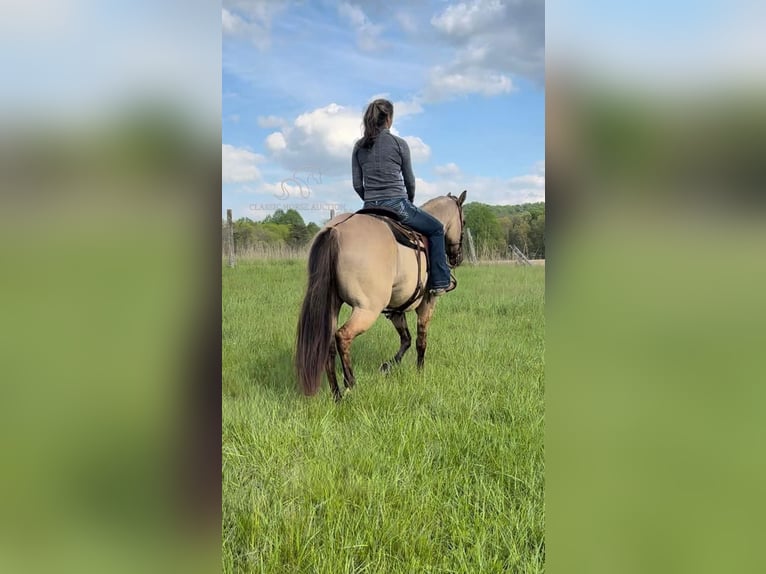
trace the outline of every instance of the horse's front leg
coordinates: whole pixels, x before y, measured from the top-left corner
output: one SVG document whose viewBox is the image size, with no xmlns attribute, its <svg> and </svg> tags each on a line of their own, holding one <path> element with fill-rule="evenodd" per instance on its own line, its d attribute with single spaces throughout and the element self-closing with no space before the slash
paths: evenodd
<svg viewBox="0 0 766 574">
<path fill-rule="evenodd" d="M 436 299 L 434 296 L 427 295 L 417 309 L 417 337 L 416 341 L 417 357 L 417 367 L 420 371 L 424 366 L 424 358 L 427 345 L 427 334 L 428 326 L 432 317 Z"/>
<path fill-rule="evenodd" d="M 385 362 L 381 365 L 380 370 L 387 374 L 394 365 L 400 363 L 403 356 L 410 347 L 411 345 L 411 335 L 407 325 L 406 316 L 404 312 L 390 314 L 389 318 L 400 336 L 400 348 L 394 357 L 390 360 Z"/>
</svg>

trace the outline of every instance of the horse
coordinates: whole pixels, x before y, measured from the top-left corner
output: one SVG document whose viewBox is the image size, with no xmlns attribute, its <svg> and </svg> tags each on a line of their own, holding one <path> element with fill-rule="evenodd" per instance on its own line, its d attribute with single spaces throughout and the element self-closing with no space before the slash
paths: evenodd
<svg viewBox="0 0 766 574">
<path fill-rule="evenodd" d="M 427 285 L 427 265 L 423 251 L 406 247 L 397 242 L 389 225 L 380 218 L 364 213 L 344 213 L 333 218 L 316 234 L 309 251 L 308 266 L 308 282 L 297 326 L 295 365 L 300 385 L 306 396 L 316 395 L 321 385 L 322 371 L 325 371 L 334 399 L 339 402 L 342 397 L 336 375 L 336 356 L 340 355 L 345 387 L 349 392 L 356 383 L 350 356 L 350 346 L 355 338 L 370 328 L 382 312 L 389 318 L 400 336 L 400 347 L 394 357 L 380 366 L 384 373 L 400 361 L 411 345 L 411 337 L 404 312 L 415 309 L 417 314 L 417 369 L 423 370 L 427 341 L 427 332 L 437 299 L 421 286 Z M 463 219 L 462 208 L 467 192 L 463 191 L 459 197 L 449 193 L 426 202 L 421 208 L 439 220 L 444 228 L 446 250 L 450 267 L 454 268 L 462 262 Z M 336 330 L 339 312 L 343 302 L 352 307 L 352 313 L 343 326 Z"/>
</svg>

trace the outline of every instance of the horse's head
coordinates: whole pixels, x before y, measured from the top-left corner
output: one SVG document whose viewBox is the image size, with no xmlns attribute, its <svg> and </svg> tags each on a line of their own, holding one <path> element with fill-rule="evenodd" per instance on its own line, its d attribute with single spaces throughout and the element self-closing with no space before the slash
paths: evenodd
<svg viewBox="0 0 766 574">
<path fill-rule="evenodd" d="M 443 222 L 445 233 L 446 250 L 450 266 L 453 267 L 459 266 L 463 259 L 462 248 L 464 228 L 465 223 L 463 218 L 462 207 L 468 191 L 464 190 L 459 196 L 454 196 L 449 192 L 447 196 L 450 200 L 449 202 L 450 206 Z"/>
<path fill-rule="evenodd" d="M 442 223 L 444 229 L 445 247 L 449 264 L 452 268 L 461 264 L 463 258 L 462 249 L 464 226 L 462 207 L 468 191 L 464 191 L 458 196 L 454 196 L 450 193 L 445 196 L 440 196 L 430 200 L 423 205 L 422 209 L 432 215 Z"/>
</svg>

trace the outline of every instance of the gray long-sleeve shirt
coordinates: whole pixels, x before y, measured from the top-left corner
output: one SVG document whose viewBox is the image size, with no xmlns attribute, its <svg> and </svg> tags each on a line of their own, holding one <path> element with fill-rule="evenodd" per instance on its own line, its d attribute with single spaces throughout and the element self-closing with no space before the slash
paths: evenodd
<svg viewBox="0 0 766 574">
<path fill-rule="evenodd" d="M 410 201 L 414 201 L 415 181 L 411 163 L 410 151 L 407 142 L 403 139 L 390 133 L 389 129 L 382 129 L 371 148 L 367 149 L 361 147 L 358 141 L 354 147 L 352 158 L 352 174 L 353 186 L 358 195 L 365 201 L 403 197 L 407 196 Z"/>
</svg>

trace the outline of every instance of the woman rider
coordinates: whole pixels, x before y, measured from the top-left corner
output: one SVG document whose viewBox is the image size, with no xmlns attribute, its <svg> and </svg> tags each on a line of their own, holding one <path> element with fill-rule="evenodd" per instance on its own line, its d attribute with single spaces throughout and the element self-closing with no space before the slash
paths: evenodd
<svg viewBox="0 0 766 574">
<path fill-rule="evenodd" d="M 443 225 L 434 217 L 414 205 L 415 179 L 412 168 L 409 147 L 405 140 L 390 133 L 394 111 L 392 102 L 384 99 L 377 99 L 369 104 L 363 117 L 364 135 L 355 145 L 352 156 L 352 171 L 353 187 L 364 203 L 364 208 L 375 207 L 384 207 L 395 210 L 400 216 L 402 223 L 426 236 L 429 244 L 430 257 L 429 272 L 429 287 L 432 294 L 437 296 L 442 295 L 453 287 L 447 263 Z"/>
</svg>

